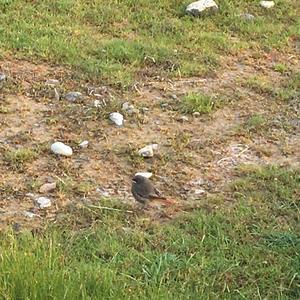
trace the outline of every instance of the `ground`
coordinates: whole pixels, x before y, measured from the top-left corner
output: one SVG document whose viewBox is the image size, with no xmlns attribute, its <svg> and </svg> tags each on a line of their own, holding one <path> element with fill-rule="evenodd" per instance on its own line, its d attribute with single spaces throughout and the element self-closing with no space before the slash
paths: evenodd
<svg viewBox="0 0 300 300">
<path fill-rule="evenodd" d="M 0 298 L 7 299 L 119 299 L 123 298 L 137 299 L 193 299 L 200 294 L 205 298 L 238 299 L 300 299 L 299 261 L 300 111 L 299 8 L 296 1 L 278 1 L 271 10 L 264 9 L 255 1 L 224 1 L 215 15 L 196 18 L 186 16 L 183 9 L 189 1 L 139 1 L 138 5 L 129 1 L 100 1 L 89 2 L 68 0 L 35 2 L 19 0 L 1 2 L 0 23 L 7 27 L 0 31 L 0 71 L 8 78 L 0 84 L 0 221 L 2 253 L 0 257 Z M 130 192 L 132 175 L 141 171 L 152 172 L 155 185 L 176 204 L 169 207 L 154 206 L 143 209 L 136 204 Z M 56 156 L 49 150 L 53 141 L 60 141 L 72 147 L 74 152 L 71 157 Z M 159 144 L 153 158 L 141 158 L 137 150 L 152 143 Z M 118 128 L 108 118 L 112 111 L 124 113 L 124 126 Z M 39 196 L 50 197 L 51 207 L 39 210 L 35 199 Z M 73 102 L 66 100 L 65 95 L 71 91 L 81 92 L 83 97 Z M 56 188 L 48 193 L 40 192 L 40 187 L 48 182 L 56 182 Z M 132 114 L 121 109 L 126 101 L 138 109 Z M 243 20 L 241 13 L 250 12 L 255 16 L 254 20 Z M 88 147 L 83 149 L 78 145 L 85 140 L 89 141 Z M 54 78 L 59 84 L 48 84 Z"/>
<path fill-rule="evenodd" d="M 227 66 L 216 76 L 209 78 L 189 78 L 140 82 L 134 89 L 120 93 L 108 86 L 92 87 L 88 83 L 77 88 L 85 95 L 78 103 L 70 103 L 62 98 L 58 101 L 54 98 L 53 87 L 47 86 L 47 80 L 61 77 L 68 78 L 68 72 L 58 67 L 8 59 L 3 62 L 2 69 L 10 77 L 8 86 L 3 88 L 2 103 L 1 139 L 2 143 L 1 180 L 2 206 L 3 226 L 8 222 L 29 223 L 31 227 L 35 222 L 40 223 L 43 219 L 30 220 L 22 214 L 35 206 L 29 193 L 39 194 L 39 187 L 51 178 L 60 184 L 58 189 L 48 195 L 56 202 L 48 214 L 52 219 L 54 214 L 59 213 L 65 205 L 77 204 L 83 201 L 97 202 L 101 196 L 96 188 L 109 191 L 111 196 L 125 202 L 134 203 L 130 194 L 131 176 L 138 171 L 150 171 L 154 173 L 153 179 L 166 195 L 183 203 L 194 197 L 199 201 L 213 194 L 221 193 L 225 185 L 233 179 L 235 167 L 240 164 L 249 163 L 260 165 L 273 164 L 299 168 L 299 105 L 297 96 L 288 94 L 284 85 L 294 76 L 297 90 L 299 83 L 298 67 L 300 63 L 296 57 L 286 57 L 277 53 L 271 53 L 268 58 L 254 59 L 246 53 L 240 57 L 226 58 Z M 181 121 L 180 99 L 190 93 L 200 93 L 213 95 L 214 109 L 209 115 L 194 116 L 189 113 L 187 121 Z M 148 107 L 148 112 L 125 116 L 125 126 L 121 128 L 114 126 L 108 119 L 108 113 L 116 109 L 120 111 L 121 104 L 127 101 L 139 108 Z M 50 144 L 57 140 L 73 146 L 76 153 L 70 158 L 57 157 L 50 152 Z M 153 158 L 141 159 L 137 153 L 138 149 L 150 143 L 159 143 L 159 149 Z M 6 154 L 25 149 L 33 152 L 23 161 L 11 158 Z M 193 183 L 201 180 L 204 193 L 198 197 L 193 196 Z M 286 65 L 290 72 L 282 74 L 273 69 L 278 62 Z M 106 107 L 95 108 L 94 103 L 96 99 L 106 100 Z M 90 141 L 87 149 L 82 149 L 77 145 L 84 140 Z M 66 91 L 71 84 L 67 80 L 59 88 Z M 104 91 L 100 97 L 90 93 L 96 89 Z M 19 93 L 11 92 L 18 88 Z"/>
</svg>

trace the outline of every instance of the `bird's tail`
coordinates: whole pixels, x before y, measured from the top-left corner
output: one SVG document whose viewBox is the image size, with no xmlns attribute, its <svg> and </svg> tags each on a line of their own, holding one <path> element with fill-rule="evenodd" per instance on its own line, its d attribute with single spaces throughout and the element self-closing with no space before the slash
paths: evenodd
<svg viewBox="0 0 300 300">
<path fill-rule="evenodd" d="M 158 198 L 152 199 L 151 203 L 152 202 L 157 203 L 164 205 L 170 206 L 175 204 L 176 202 L 176 201 L 172 199 L 168 199 L 165 197 L 160 197 Z"/>
</svg>

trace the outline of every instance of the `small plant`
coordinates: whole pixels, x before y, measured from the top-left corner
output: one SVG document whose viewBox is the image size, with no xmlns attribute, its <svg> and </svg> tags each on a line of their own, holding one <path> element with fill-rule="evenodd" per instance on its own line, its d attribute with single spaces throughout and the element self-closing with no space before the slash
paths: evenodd
<svg viewBox="0 0 300 300">
<path fill-rule="evenodd" d="M 181 108 L 182 112 L 187 113 L 191 113 L 198 112 L 202 114 L 206 114 L 211 112 L 213 110 L 214 106 L 214 102 L 212 96 L 207 95 L 202 93 L 190 93 L 183 98 L 181 104 Z"/>
<path fill-rule="evenodd" d="M 24 164 L 28 162 L 32 161 L 37 157 L 37 153 L 34 151 L 30 149 L 26 148 L 19 148 L 21 149 L 11 150 L 7 151 L 4 156 L 5 161 L 11 165 L 16 167 L 18 168 L 22 166 Z"/>
<path fill-rule="evenodd" d="M 92 183 L 88 182 L 84 181 L 86 182 L 83 182 L 79 183 L 76 187 L 76 192 L 80 194 L 86 194 L 90 193 L 93 189 L 93 187 Z"/>
<path fill-rule="evenodd" d="M 279 64 L 275 64 L 273 68 L 274 68 L 275 71 L 281 73 L 286 73 L 288 71 L 288 67 L 284 64 L 277 63 Z"/>
<path fill-rule="evenodd" d="M 264 127 L 266 123 L 266 121 L 264 117 L 260 115 L 255 114 L 248 118 L 249 119 L 245 122 L 244 126 L 246 130 L 252 132 L 256 132 Z"/>
</svg>

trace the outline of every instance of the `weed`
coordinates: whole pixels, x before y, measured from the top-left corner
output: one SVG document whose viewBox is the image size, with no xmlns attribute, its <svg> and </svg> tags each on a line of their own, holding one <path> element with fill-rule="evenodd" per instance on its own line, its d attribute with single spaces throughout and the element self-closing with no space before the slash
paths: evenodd
<svg viewBox="0 0 300 300">
<path fill-rule="evenodd" d="M 266 119 L 261 115 L 259 115 L 255 114 L 248 118 L 249 119 L 245 122 L 244 127 L 248 132 L 257 132 L 261 130 L 265 127 L 266 123 Z"/>
<path fill-rule="evenodd" d="M 34 160 L 37 156 L 37 152 L 36 152 L 33 150 L 26 148 L 19 148 L 21 149 L 12 150 L 8 150 L 4 155 L 4 160 L 10 165 L 17 168 L 20 168 L 25 164 L 29 162 Z"/>
<path fill-rule="evenodd" d="M 182 112 L 187 113 L 200 112 L 198 113 L 205 114 L 209 113 L 213 110 L 214 104 L 213 97 L 205 94 L 199 93 L 190 93 L 183 98 L 181 102 L 181 108 Z"/>
</svg>

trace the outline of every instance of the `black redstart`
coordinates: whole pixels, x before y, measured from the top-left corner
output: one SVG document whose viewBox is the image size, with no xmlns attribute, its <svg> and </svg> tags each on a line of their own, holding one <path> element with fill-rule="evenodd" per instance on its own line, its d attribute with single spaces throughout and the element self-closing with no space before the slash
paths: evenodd
<svg viewBox="0 0 300 300">
<path fill-rule="evenodd" d="M 166 198 L 162 196 L 158 190 L 154 187 L 151 181 L 147 178 L 140 175 L 136 175 L 132 180 L 132 186 L 131 190 L 134 197 L 137 201 L 143 204 L 145 204 L 150 201 L 156 199 L 165 200 L 164 202 L 168 203 L 169 202 Z"/>
</svg>

